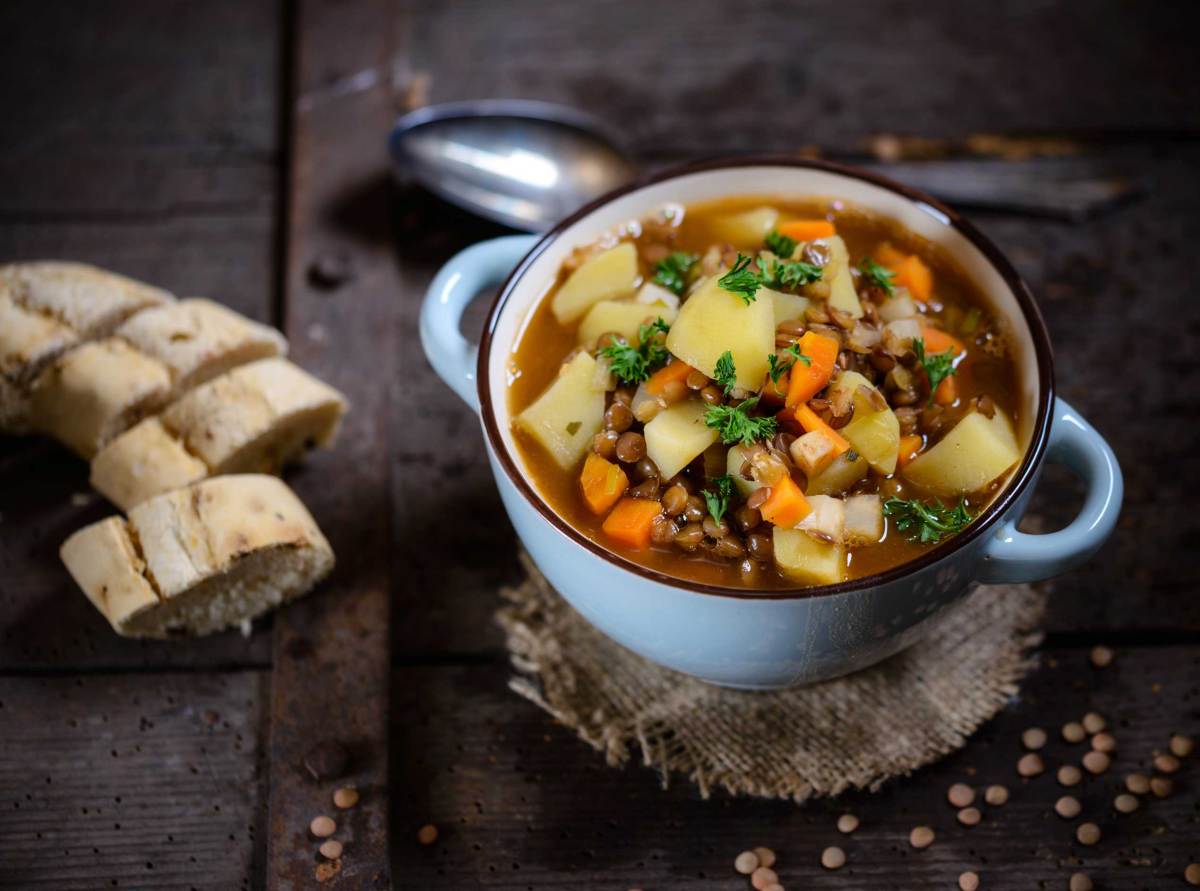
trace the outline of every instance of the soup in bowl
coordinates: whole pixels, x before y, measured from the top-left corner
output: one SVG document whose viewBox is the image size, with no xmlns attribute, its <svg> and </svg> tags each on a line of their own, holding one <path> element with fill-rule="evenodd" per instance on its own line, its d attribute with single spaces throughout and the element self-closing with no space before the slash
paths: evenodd
<svg viewBox="0 0 1200 891">
<path fill-rule="evenodd" d="M 870 664 L 913 642 L 976 581 L 1023 581 L 1055 574 L 1089 556 L 1110 532 L 1120 505 L 1121 476 L 1107 444 L 1055 394 L 1046 328 L 1025 286 L 996 248 L 952 212 L 922 195 L 861 172 L 824 164 L 766 159 L 692 165 L 634 185 L 585 208 L 539 241 L 518 235 L 475 246 L 451 260 L 432 285 L 422 313 L 422 339 L 434 368 L 482 415 L 487 450 L 508 515 L 537 565 L 578 611 L 617 641 L 670 667 L 722 684 L 763 689 L 822 679 Z M 1015 529 L 1047 454 L 1084 475 L 1090 490 L 1078 518 L 1064 531 L 1033 537 Z M 477 355 L 457 330 L 462 310 L 478 291 L 506 277 Z"/>
</svg>

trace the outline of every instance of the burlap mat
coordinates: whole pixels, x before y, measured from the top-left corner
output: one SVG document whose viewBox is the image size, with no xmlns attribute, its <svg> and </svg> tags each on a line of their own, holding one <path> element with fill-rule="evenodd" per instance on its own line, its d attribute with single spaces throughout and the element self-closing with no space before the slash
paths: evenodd
<svg viewBox="0 0 1200 891">
<path fill-rule="evenodd" d="M 849 788 L 875 789 L 892 777 L 905 775 L 961 747 L 972 732 L 1004 706 L 1034 662 L 1028 651 L 1041 640 L 1035 629 L 1043 610 L 1043 595 L 1026 585 L 977 588 L 923 641 L 885 662 L 854 675 L 808 687 L 762 694 L 715 687 L 648 662 L 595 630 L 556 593 L 525 554 L 521 556 L 529 575 L 524 584 L 502 591 L 509 603 L 497 612 L 518 675 L 509 682 L 514 691 L 534 702 L 619 766 L 627 760 L 635 743 L 645 765 L 657 768 L 665 785 L 676 772 L 694 781 L 705 798 L 717 786 L 733 794 L 796 799 L 836 795 Z"/>
</svg>

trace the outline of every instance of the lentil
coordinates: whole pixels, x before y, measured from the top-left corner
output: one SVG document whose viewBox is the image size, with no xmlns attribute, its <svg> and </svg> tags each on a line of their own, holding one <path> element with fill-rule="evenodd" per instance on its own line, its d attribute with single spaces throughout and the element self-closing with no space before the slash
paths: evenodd
<svg viewBox="0 0 1200 891">
<path fill-rule="evenodd" d="M 835 870 L 840 868 L 846 864 L 846 853 L 840 848 L 835 846 L 831 846 L 824 849 L 821 855 L 821 864 L 825 869 Z"/>
<path fill-rule="evenodd" d="M 1155 776 L 1150 779 L 1150 789 L 1156 797 L 1165 798 L 1171 795 L 1173 791 L 1173 782 L 1165 777 Z"/>
<path fill-rule="evenodd" d="M 616 454 L 619 460 L 625 463 L 635 463 L 641 460 L 646 455 L 646 443 L 642 434 L 630 431 L 621 434 L 616 443 Z"/>
<path fill-rule="evenodd" d="M 320 815 L 313 818 L 310 824 L 310 832 L 316 837 L 321 838 L 325 838 L 333 835 L 337 828 L 337 824 L 331 817 L 324 815 Z"/>
<path fill-rule="evenodd" d="M 1087 874 L 1081 872 L 1071 875 L 1069 882 L 1069 891 L 1093 891 L 1094 886 L 1092 881 Z"/>
<path fill-rule="evenodd" d="M 1057 814 L 1064 819 L 1072 819 L 1078 816 L 1081 812 L 1082 806 L 1078 799 L 1072 796 L 1062 796 L 1055 803 L 1054 808 Z"/>
<path fill-rule="evenodd" d="M 1093 665 L 1099 668 L 1103 668 L 1107 667 L 1112 663 L 1114 656 L 1113 650 L 1106 646 L 1098 645 L 1091 650 L 1090 659 Z"/>
<path fill-rule="evenodd" d="M 333 801 L 336 807 L 340 809 L 348 809 L 353 807 L 359 802 L 359 793 L 357 789 L 353 787 L 343 787 L 336 790 L 333 795 Z"/>
<path fill-rule="evenodd" d="M 680 484 L 676 483 L 667 489 L 662 498 L 662 503 L 664 511 L 668 516 L 673 517 L 677 516 L 683 512 L 687 505 L 688 497 L 688 491 Z"/>
<path fill-rule="evenodd" d="M 1082 779 L 1082 772 L 1077 766 L 1067 764 L 1060 767 L 1057 773 L 1057 780 L 1060 785 L 1065 786 L 1073 786 L 1078 784 Z"/>
<path fill-rule="evenodd" d="M 1092 822 L 1086 822 L 1079 825 L 1076 831 L 1076 838 L 1080 844 L 1089 846 L 1097 844 L 1100 840 L 1101 836 L 1101 831 L 1098 825 Z"/>
<path fill-rule="evenodd" d="M 1185 868 L 1184 875 L 1185 881 L 1194 886 L 1200 886 L 1200 863 L 1191 863 Z"/>
<path fill-rule="evenodd" d="M 1133 795 L 1128 793 L 1123 793 L 1116 796 L 1114 800 L 1114 808 L 1121 813 L 1127 814 L 1137 810 L 1140 805 L 1139 799 Z"/>
<path fill-rule="evenodd" d="M 420 844 L 425 846 L 432 845 L 438 839 L 438 829 L 432 824 L 426 824 L 419 829 L 417 835 L 417 839 Z"/>
<path fill-rule="evenodd" d="M 1116 740 L 1110 733 L 1104 732 L 1099 732 L 1091 739 L 1091 746 L 1095 751 L 1105 753 L 1110 753 L 1116 750 Z"/>
<path fill-rule="evenodd" d="M 752 850 L 758 859 L 759 865 L 769 868 L 775 864 L 776 860 L 776 853 L 771 849 L 759 846 Z"/>
<path fill-rule="evenodd" d="M 1111 763 L 1110 757 L 1103 752 L 1095 751 L 1089 751 L 1083 756 L 1082 761 L 1083 767 L 1089 772 L 1093 774 L 1099 774 L 1105 772 L 1109 767 Z"/>
<path fill-rule="evenodd" d="M 976 826 L 981 820 L 982 815 L 978 808 L 974 807 L 967 807 L 959 811 L 957 815 L 958 822 L 966 826 Z"/>
<path fill-rule="evenodd" d="M 1095 712 L 1088 712 L 1082 719 L 1082 724 L 1087 733 L 1092 734 L 1098 733 L 1102 731 L 1106 728 L 1106 721 L 1102 716 Z"/>
<path fill-rule="evenodd" d="M 1134 773 L 1126 776 L 1125 781 L 1125 785 L 1128 791 L 1137 795 L 1143 795 L 1150 791 L 1150 780 L 1144 774 L 1138 773 Z"/>
<path fill-rule="evenodd" d="M 1062 736 L 1064 740 L 1070 743 L 1077 743 L 1083 741 L 1086 737 L 1086 732 L 1083 726 L 1078 722 L 1069 722 L 1062 727 Z"/>
<path fill-rule="evenodd" d="M 1170 737 L 1169 747 L 1172 754 L 1179 758 L 1184 758 L 1190 756 L 1194 750 L 1194 740 L 1190 737 L 1178 734 Z"/>
<path fill-rule="evenodd" d="M 1040 756 L 1035 753 L 1029 753 L 1022 757 L 1017 764 L 1017 771 L 1020 776 L 1028 778 L 1039 775 L 1045 771 L 1044 763 Z"/>
<path fill-rule="evenodd" d="M 994 806 L 1002 806 L 1008 801 L 1009 795 L 1007 788 L 1001 785 L 990 785 L 985 792 L 985 800 L 987 804 Z"/>
<path fill-rule="evenodd" d="M 838 830 L 844 834 L 848 834 L 852 833 L 859 827 L 860 823 L 859 819 L 854 814 L 844 814 L 839 817 L 836 825 Z"/>
<path fill-rule="evenodd" d="M 613 430 L 607 430 L 595 435 L 592 442 L 592 449 L 596 454 L 605 459 L 611 461 L 616 457 L 616 444 L 620 434 Z"/>
<path fill-rule="evenodd" d="M 1178 771 L 1181 765 L 1179 760 L 1175 756 L 1168 754 L 1159 754 L 1154 759 L 1153 763 L 1156 770 L 1165 774 L 1172 774 Z"/>
<path fill-rule="evenodd" d="M 613 401 L 606 410 L 604 417 L 604 424 L 607 429 L 615 431 L 619 434 L 628 431 L 634 421 L 633 413 L 629 406 L 619 401 Z"/>
<path fill-rule="evenodd" d="M 694 369 L 688 373 L 685 380 L 686 386 L 693 391 L 697 391 L 701 390 L 708 384 L 709 378 L 701 371 Z"/>
<path fill-rule="evenodd" d="M 935 839 L 935 834 L 932 828 L 922 825 L 912 829 L 909 839 L 910 845 L 914 848 L 919 849 L 923 849 L 931 845 Z"/>
<path fill-rule="evenodd" d="M 735 858 L 734 867 L 735 871 L 744 875 L 750 875 L 759 865 L 758 856 L 752 851 L 744 851 Z"/>
<path fill-rule="evenodd" d="M 1047 741 L 1047 734 L 1042 728 L 1034 727 L 1025 730 L 1022 736 L 1022 743 L 1028 750 L 1039 750 L 1044 747 Z"/>
<path fill-rule="evenodd" d="M 947 798 L 950 804 L 957 808 L 964 808 L 972 804 L 975 799 L 975 791 L 969 786 L 962 783 L 957 783 L 948 788 L 947 794 Z"/>
<path fill-rule="evenodd" d="M 980 878 L 975 872 L 971 871 L 961 873 L 958 879 L 958 886 L 961 891 L 977 891 L 980 887 Z"/>
<path fill-rule="evenodd" d="M 341 857 L 343 852 L 343 844 L 335 839 L 327 839 L 318 848 L 320 854 L 328 860 L 335 860 Z"/>
<path fill-rule="evenodd" d="M 760 866 L 751 873 L 751 885 L 758 891 L 764 891 L 770 884 L 778 884 L 778 876 L 774 871 L 766 867 Z"/>
</svg>

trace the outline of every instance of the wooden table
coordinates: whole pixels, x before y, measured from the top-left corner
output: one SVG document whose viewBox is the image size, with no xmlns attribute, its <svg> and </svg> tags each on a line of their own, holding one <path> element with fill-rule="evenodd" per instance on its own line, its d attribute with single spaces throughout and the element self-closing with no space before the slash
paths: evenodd
<svg viewBox="0 0 1200 891">
<path fill-rule="evenodd" d="M 87 488 L 85 466 L 48 441 L 0 440 L 0 888 L 317 888 L 308 818 L 329 807 L 330 784 L 306 780 L 300 762 L 312 743 L 332 737 L 347 743 L 364 802 L 344 819 L 345 866 L 330 888 L 674 889 L 747 887 L 730 865 L 745 846 L 773 846 L 788 888 L 952 888 L 961 870 L 979 871 L 987 888 L 1062 888 L 1077 865 L 1110 889 L 1179 887 L 1185 863 L 1200 860 L 1196 766 L 1185 766 L 1172 796 L 1119 819 L 1109 805 L 1124 772 L 1143 766 L 1173 731 L 1200 732 L 1200 522 L 1195 419 L 1200 410 L 1200 312 L 1194 273 L 1200 223 L 1200 69 L 1184 10 L 1109 2 L 971 4 L 774 2 L 569 4 L 352 0 L 72 3 L 11 2 L 0 8 L 0 259 L 59 257 L 93 261 L 187 294 L 205 294 L 286 329 L 297 360 L 349 393 L 355 408 L 340 446 L 289 478 L 334 541 L 340 570 L 320 592 L 242 635 L 150 644 L 116 638 L 73 587 L 55 556 L 64 537 L 111 510 Z M 1143 199 L 1083 224 L 992 212 L 972 217 L 1009 254 L 1040 298 L 1056 345 L 1060 390 L 1111 440 L 1126 472 L 1127 496 L 1118 534 L 1092 563 L 1054 584 L 1041 667 L 1006 710 L 954 757 L 879 792 L 816 805 L 701 798 L 681 781 L 664 791 L 648 768 L 616 769 L 505 687 L 509 669 L 493 616 L 497 587 L 517 578 L 513 539 L 489 476 L 475 419 L 428 370 L 416 343 L 417 302 L 435 269 L 458 248 L 502 231 L 390 180 L 383 139 L 396 113 L 427 101 L 516 95 L 572 103 L 610 120 L 645 166 L 701 155 L 773 149 L 861 162 L 880 133 L 923 137 L 900 148 L 966 159 L 997 147 L 977 134 L 1039 138 L 1002 146 L 1004 155 L 1032 149 L 1037 165 L 1101 163 L 1149 184 Z M 1092 708 L 1106 715 L 1120 743 L 1114 769 L 1078 793 L 1105 833 L 1100 846 L 1083 849 L 1050 807 L 1060 792 L 1050 773 L 1025 783 L 1013 772 L 1024 726 L 1056 728 Z M 961 780 L 1009 784 L 1013 800 L 972 830 L 956 827 L 944 789 Z M 1070 516 L 1079 490 L 1063 473 L 1048 472 L 1033 508 L 1051 525 Z M 834 874 L 818 867 L 821 848 L 844 844 L 850 865 Z M 913 824 L 933 824 L 940 841 L 922 853 L 905 842 Z M 347 278 L 331 288 L 310 275 L 314 264 L 347 264 Z M 1112 668 L 1092 669 L 1086 653 L 1098 641 L 1118 649 Z M 832 822 L 847 809 L 863 820 L 854 837 L 838 837 Z M 442 830 L 435 846 L 417 846 L 414 832 L 428 821 Z M 1047 760 L 1057 765 L 1068 752 L 1053 732 Z M 1040 157 L 1063 146 L 1082 155 L 1063 162 Z"/>
</svg>

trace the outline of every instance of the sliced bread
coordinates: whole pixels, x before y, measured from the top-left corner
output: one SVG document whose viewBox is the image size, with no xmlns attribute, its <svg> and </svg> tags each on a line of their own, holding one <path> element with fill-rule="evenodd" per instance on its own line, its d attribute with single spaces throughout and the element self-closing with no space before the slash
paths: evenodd
<svg viewBox="0 0 1200 891">
<path fill-rule="evenodd" d="M 78 342 L 78 337 L 72 329 L 51 317 L 26 310 L 0 292 L 0 431 L 16 433 L 25 432 L 28 425 L 29 403 L 29 386 L 33 380 L 49 363 Z"/>
<path fill-rule="evenodd" d="M 334 566 L 334 554 L 312 517 L 292 491 L 279 478 L 262 475 L 232 475 L 209 479 L 150 499 L 129 512 L 128 521 L 114 516 L 79 530 L 65 542 L 59 552 L 69 572 L 117 633 L 124 636 L 163 638 L 186 635 L 204 635 L 237 625 L 311 590 Z"/>
<path fill-rule="evenodd" d="M 91 484 L 123 510 L 161 493 L 211 475 L 254 472 L 277 473 L 309 447 L 331 444 L 347 405 L 341 394 L 283 358 L 270 358 L 241 366 L 194 389 L 166 408 L 159 417 L 148 418 L 110 442 L 92 461 Z"/>
</svg>

